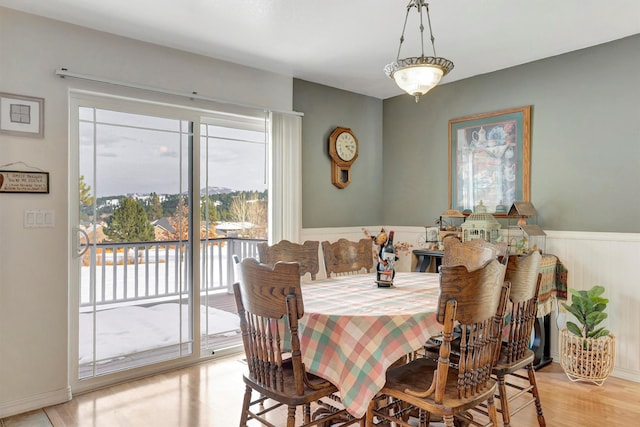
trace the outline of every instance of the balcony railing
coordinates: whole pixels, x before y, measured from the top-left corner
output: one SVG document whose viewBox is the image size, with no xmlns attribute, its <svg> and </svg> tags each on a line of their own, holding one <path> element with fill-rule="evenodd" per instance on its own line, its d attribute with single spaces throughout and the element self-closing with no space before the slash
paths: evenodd
<svg viewBox="0 0 640 427">
<path fill-rule="evenodd" d="M 83 256 L 83 265 L 81 269 L 80 307 L 107 306 L 154 303 L 186 296 L 190 290 L 188 255 L 189 247 L 185 241 L 159 241 L 153 242 L 119 243 L 102 243 L 92 244 Z M 257 257 L 257 245 L 263 239 L 215 238 L 200 240 L 200 290 L 201 296 L 212 292 L 229 291 L 235 279 L 233 255 L 237 255 L 241 259 L 247 257 Z"/>
</svg>

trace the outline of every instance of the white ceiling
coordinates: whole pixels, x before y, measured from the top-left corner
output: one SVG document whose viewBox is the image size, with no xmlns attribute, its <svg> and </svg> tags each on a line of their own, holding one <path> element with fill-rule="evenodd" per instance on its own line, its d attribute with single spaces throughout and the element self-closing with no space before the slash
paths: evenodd
<svg viewBox="0 0 640 427">
<path fill-rule="evenodd" d="M 383 72 L 383 67 L 396 58 L 408 0 L 63 0 L 0 0 L 0 5 L 107 32 L 179 49 L 384 99 L 402 93 Z M 640 33 L 640 0 L 431 0 L 430 11 L 437 54 L 453 61 L 456 68 L 442 81 L 445 83 L 533 61 Z M 401 57 L 420 55 L 418 26 L 408 24 Z M 424 55 L 433 55 L 427 35 Z"/>
</svg>

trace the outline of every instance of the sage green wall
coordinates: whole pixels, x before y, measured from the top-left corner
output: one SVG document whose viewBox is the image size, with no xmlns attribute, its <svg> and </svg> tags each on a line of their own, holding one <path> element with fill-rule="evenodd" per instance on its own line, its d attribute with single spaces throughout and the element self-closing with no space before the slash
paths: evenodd
<svg viewBox="0 0 640 427">
<path fill-rule="evenodd" d="M 538 223 L 545 229 L 552 230 L 619 232 L 640 232 L 640 83 L 640 34 L 631 37 L 512 68 L 439 86 L 422 98 L 417 105 L 411 96 L 398 96 L 384 101 L 383 126 L 384 181 L 383 186 L 385 200 L 381 223 L 399 225 L 430 225 L 448 206 L 448 121 L 453 118 L 532 104 L 531 165 L 531 199 L 539 213 Z"/>
<path fill-rule="evenodd" d="M 364 226 L 381 224 L 382 212 L 379 205 L 383 183 L 382 134 L 382 100 L 305 81 L 293 79 L 293 109 L 303 113 L 302 150 L 302 228 Z M 357 136 L 359 144 L 359 156 L 351 168 L 351 184 L 344 189 L 339 189 L 331 184 L 331 163 L 328 154 L 328 137 L 336 126 L 351 128 Z"/>
<path fill-rule="evenodd" d="M 303 228 L 384 224 L 413 226 L 430 225 L 448 206 L 448 122 L 452 118 L 528 105 L 532 105 L 531 164 L 531 199 L 539 212 L 538 223 L 547 230 L 560 230 L 614 232 L 640 232 L 640 59 L 640 34 L 631 37 L 508 69 L 438 86 L 416 104 L 411 96 L 404 95 L 382 101 L 353 93 L 294 79 L 293 108 L 306 114 L 303 120 Z M 352 127 L 360 140 L 360 156 L 353 167 L 353 183 L 343 191 L 330 185 L 330 163 L 327 152 L 327 138 L 332 129 L 339 125 Z"/>
</svg>

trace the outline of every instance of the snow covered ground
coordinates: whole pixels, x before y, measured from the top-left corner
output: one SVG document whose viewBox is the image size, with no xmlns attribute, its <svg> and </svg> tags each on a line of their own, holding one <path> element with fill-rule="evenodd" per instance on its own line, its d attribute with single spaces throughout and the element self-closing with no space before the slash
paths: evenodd
<svg viewBox="0 0 640 427">
<path fill-rule="evenodd" d="M 180 331 L 183 335 L 181 341 L 186 341 L 188 337 L 188 308 L 187 304 L 169 303 L 162 303 L 150 307 L 132 306 L 120 307 L 96 312 L 96 361 L 105 361 L 137 352 L 180 343 Z M 239 318 L 237 314 L 205 306 L 200 306 L 201 334 L 231 336 L 239 334 Z M 89 313 L 81 313 L 79 320 L 79 361 L 80 365 L 93 362 L 92 338 L 93 334 L 93 315 Z"/>
<path fill-rule="evenodd" d="M 176 300 L 181 288 L 180 281 L 186 281 L 184 259 L 177 259 L 175 252 L 171 251 L 159 262 L 146 257 L 146 263 L 137 263 L 134 257 L 125 264 L 97 264 L 93 282 L 91 267 L 83 265 L 80 269 L 79 357 L 80 365 L 94 362 L 93 348 L 94 326 L 96 340 L 95 359 L 99 364 L 139 352 L 175 345 L 189 341 L 189 320 L 188 305 Z M 202 335 L 224 337 L 239 335 L 239 320 L 238 315 L 212 307 L 200 306 L 200 331 Z M 227 249 L 213 244 L 208 250 L 208 263 L 201 272 L 201 278 L 204 282 L 203 288 L 217 289 L 226 293 L 227 279 Z M 92 303 L 93 294 L 96 300 L 95 324 Z M 89 292 L 92 285 L 95 291 Z"/>
</svg>

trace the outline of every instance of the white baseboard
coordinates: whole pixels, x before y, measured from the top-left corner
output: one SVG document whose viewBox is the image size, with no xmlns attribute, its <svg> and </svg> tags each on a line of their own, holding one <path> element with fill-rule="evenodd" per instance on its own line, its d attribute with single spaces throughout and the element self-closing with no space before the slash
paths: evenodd
<svg viewBox="0 0 640 427">
<path fill-rule="evenodd" d="M 71 400 L 72 396 L 70 387 L 66 387 L 66 388 L 30 396 L 28 398 L 7 402 L 0 405 L 0 419 L 53 405 L 59 404 Z"/>
</svg>

